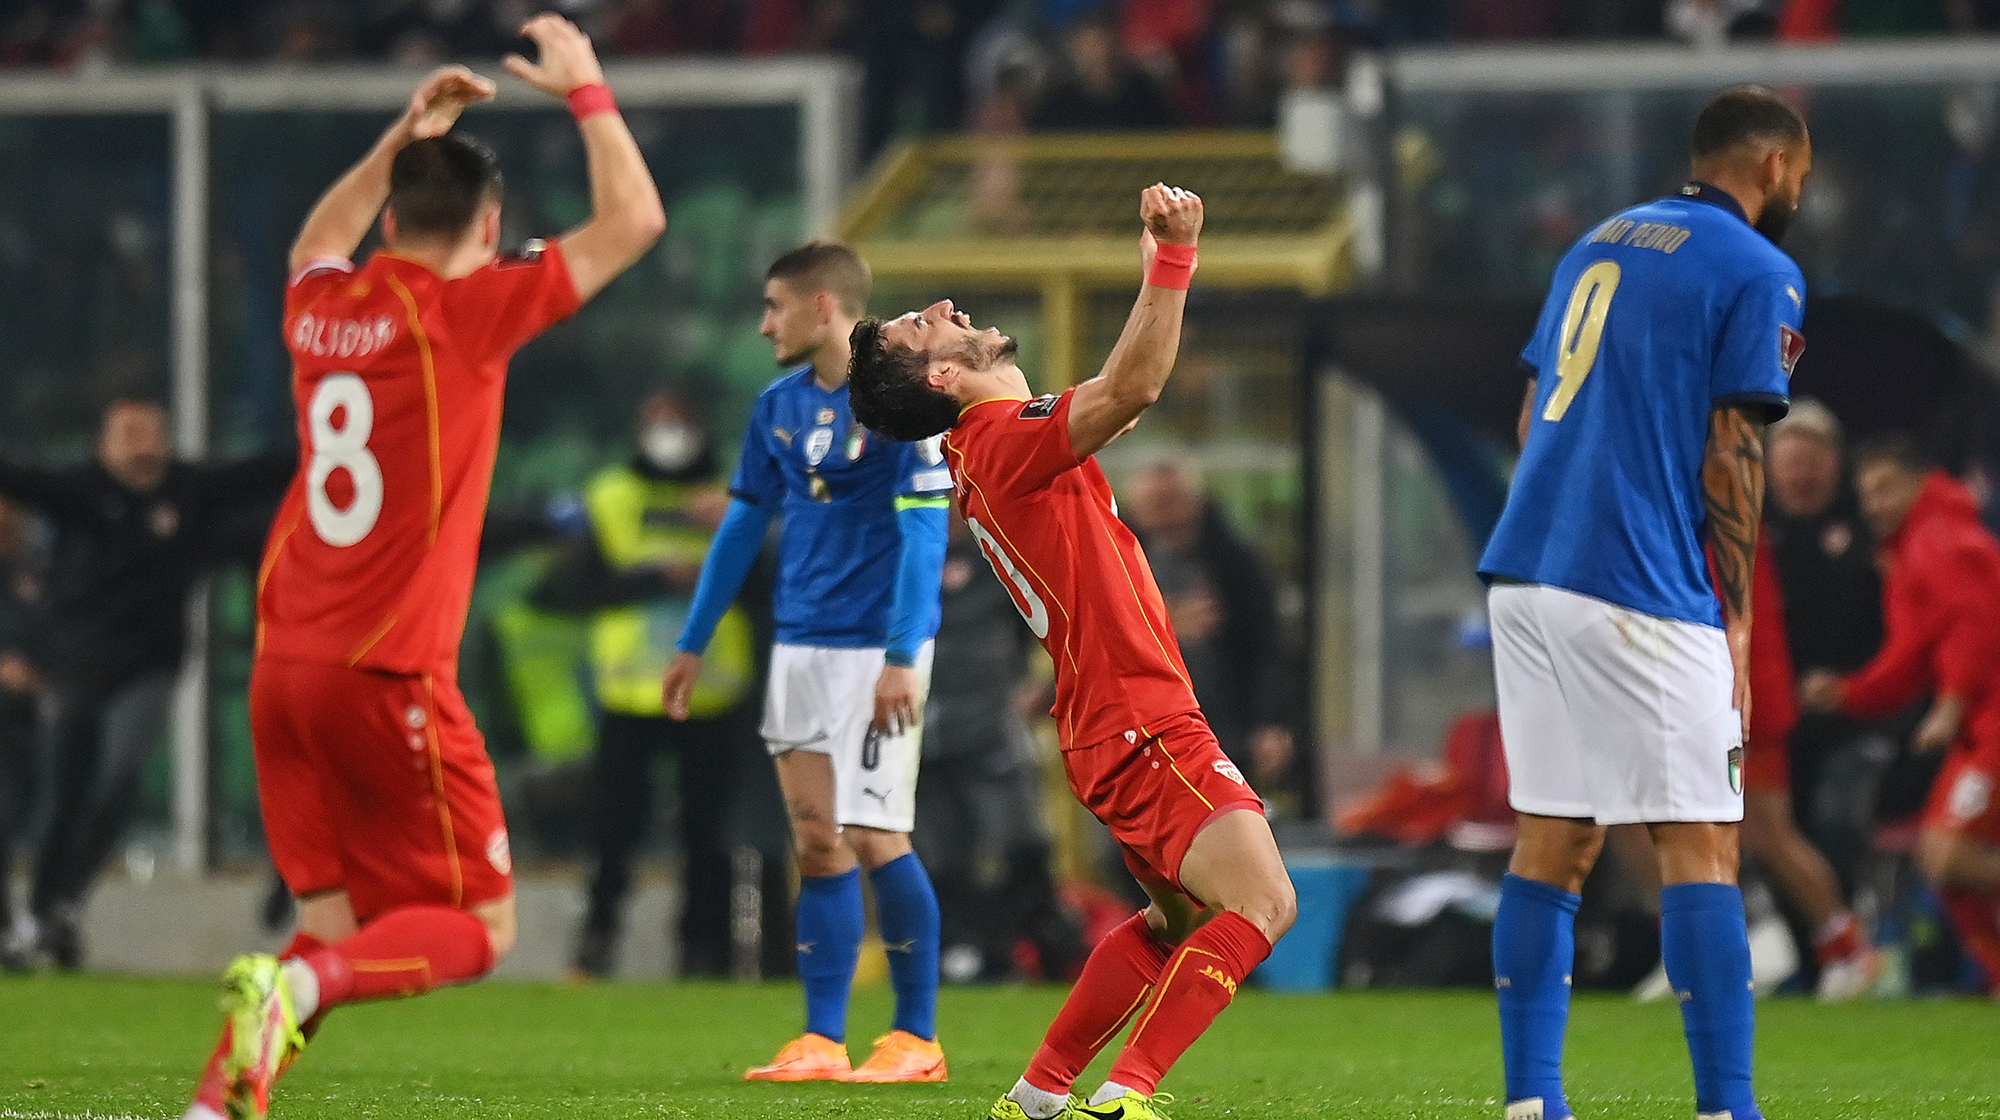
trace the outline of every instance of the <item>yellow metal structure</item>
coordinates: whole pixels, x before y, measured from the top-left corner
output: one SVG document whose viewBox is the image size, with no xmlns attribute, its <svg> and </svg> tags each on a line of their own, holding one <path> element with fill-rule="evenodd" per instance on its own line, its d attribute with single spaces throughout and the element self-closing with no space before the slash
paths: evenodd
<svg viewBox="0 0 2000 1120">
<path fill-rule="evenodd" d="M 1025 290 L 1040 294 L 1049 372 L 1072 384 L 1083 374 L 1086 296 L 1093 290 L 1131 286 L 1137 282 L 1137 197 L 1144 187 L 1160 180 L 1201 193 L 1206 211 L 1198 283 L 1205 287 L 1296 290 L 1320 297 L 1352 284 L 1351 233 L 1342 179 L 1285 170 L 1274 133 L 1080 134 L 1022 137 L 960 136 L 905 144 L 882 160 L 841 218 L 838 234 L 861 251 L 879 282 L 960 284 L 986 291 Z"/>
</svg>

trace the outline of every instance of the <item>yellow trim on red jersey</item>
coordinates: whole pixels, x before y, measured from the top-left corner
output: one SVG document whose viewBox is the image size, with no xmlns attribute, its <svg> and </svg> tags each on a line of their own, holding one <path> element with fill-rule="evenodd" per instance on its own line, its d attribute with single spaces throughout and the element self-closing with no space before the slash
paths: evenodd
<svg viewBox="0 0 2000 1120">
<path fill-rule="evenodd" d="M 390 272 L 386 279 L 405 306 L 410 326 L 419 351 L 425 393 L 431 488 L 431 515 L 427 529 L 426 545 L 435 545 L 440 528 L 442 508 L 441 425 L 435 368 L 429 339 L 421 324 L 419 312 L 413 297 L 399 277 Z"/>
<path fill-rule="evenodd" d="M 1118 560 L 1121 571 L 1125 576 L 1136 603 L 1140 606 L 1140 615 L 1145 621 L 1148 632 L 1153 636 L 1160 651 L 1170 667 L 1176 666 L 1176 654 L 1169 652 L 1165 643 L 1152 625 L 1152 621 L 1145 610 L 1143 596 L 1138 590 L 1132 573 L 1115 538 L 1109 531 L 1108 526 L 1099 524 Z M 1176 667 L 1174 671 L 1193 694 L 1192 682 Z"/>
<path fill-rule="evenodd" d="M 421 677 L 425 693 L 426 724 L 425 731 L 431 768 L 433 795 L 438 808 L 446 855 L 451 871 L 453 907 L 463 907 L 463 888 L 462 871 L 457 851 L 449 801 L 443 778 L 441 752 L 437 729 L 437 716 L 434 698 L 434 679 L 429 673 Z"/>
<path fill-rule="evenodd" d="M 348 667 L 356 667 L 360 661 L 395 625 L 399 616 L 393 613 L 355 650 L 347 662 Z"/>
<path fill-rule="evenodd" d="M 296 513 L 292 520 L 279 534 L 264 558 L 257 576 L 255 588 L 257 596 L 261 595 L 275 567 L 285 545 L 298 526 L 298 517 Z"/>
<path fill-rule="evenodd" d="M 284 527 L 269 547 L 260 565 L 253 595 L 253 605 L 260 603 L 262 594 L 282 552 L 300 522 L 296 513 L 290 523 Z M 254 612 L 256 616 L 253 641 L 253 653 L 261 653 L 264 644 L 265 622 L 260 608 Z"/>
</svg>

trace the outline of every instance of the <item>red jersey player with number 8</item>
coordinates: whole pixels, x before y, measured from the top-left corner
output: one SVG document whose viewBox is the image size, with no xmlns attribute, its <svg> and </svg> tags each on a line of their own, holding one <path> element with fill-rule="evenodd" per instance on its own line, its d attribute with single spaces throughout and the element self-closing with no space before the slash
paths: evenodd
<svg viewBox="0 0 2000 1120">
<path fill-rule="evenodd" d="M 303 464 L 278 514 L 258 580 L 258 642 L 249 697 L 261 809 L 273 861 L 299 903 L 298 931 L 282 953 L 239 956 L 224 976 L 225 1025 L 188 1119 L 264 1117 L 272 1085 L 330 1009 L 345 1002 L 413 994 L 483 976 L 514 942 L 515 921 L 507 836 L 491 763 L 456 684 L 457 648 L 464 626 L 497 443 L 507 363 L 519 347 L 575 310 L 646 252 L 666 224 L 655 184 L 605 85 L 589 40 L 567 20 L 543 14 L 522 29 L 538 48 L 538 63 L 510 56 L 508 70 L 571 106 L 591 168 L 592 216 L 581 227 L 520 257 L 497 257 L 501 183 L 493 151 L 450 130 L 464 106 L 492 97 L 493 84 L 458 66 L 438 70 L 416 92 L 405 115 L 312 209 L 291 252 L 283 332 L 292 357 Z M 386 247 L 358 268 L 349 260 L 380 213 Z"/>
<path fill-rule="evenodd" d="M 1159 184 L 1141 194 L 1143 288 L 1102 374 L 1059 395 L 1034 397 L 1014 360 L 1015 342 L 992 329 L 978 331 L 948 300 L 889 321 L 865 320 L 853 332 L 850 394 L 857 419 L 892 439 L 921 440 L 944 430 L 957 501 L 972 533 L 1056 665 L 1057 719 L 1066 771 L 1078 799 L 1109 826 L 1153 904 L 1101 941 L 1023 1078 L 991 1109 L 992 1120 L 1151 1120 L 1157 1081 L 1213 1020 L 1294 919 L 1294 895 L 1257 797 L 1220 749 L 1199 709 L 1152 573 L 1132 533 L 1118 520 L 1110 488 L 1093 455 L 1130 428 L 1159 396 L 1175 360 L 1203 210 L 1193 193 Z M 1075 1077 L 1136 1012 L 1137 1022 L 1101 1089 L 1087 1103 L 1070 1095 Z"/>
</svg>

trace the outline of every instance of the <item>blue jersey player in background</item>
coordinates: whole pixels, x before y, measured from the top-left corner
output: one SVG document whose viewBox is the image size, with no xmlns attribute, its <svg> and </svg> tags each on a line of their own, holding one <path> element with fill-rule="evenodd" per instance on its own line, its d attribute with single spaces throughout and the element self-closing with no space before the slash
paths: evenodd
<svg viewBox="0 0 2000 1120">
<path fill-rule="evenodd" d="M 804 365 L 771 384 L 757 400 L 731 488 L 732 503 L 704 564 L 686 626 L 664 683 L 668 715 L 685 719 L 706 644 L 759 552 L 772 518 L 782 523 L 774 604 L 776 631 L 762 732 L 779 775 L 800 865 L 801 890 L 797 911 L 798 966 L 806 997 L 806 1032 L 746 1078 L 764 1080 L 942 1081 L 947 1067 L 934 1028 L 940 929 L 936 895 L 911 845 L 923 697 L 938 620 L 950 481 L 936 440 L 918 444 L 888 442 L 855 423 L 848 405 L 849 333 L 865 311 L 870 281 L 865 263 L 846 245 L 814 242 L 782 255 L 768 271 L 762 333 L 772 340 L 781 366 Z M 843 1042 L 848 998 L 863 935 L 862 866 L 869 870 L 896 997 L 895 1024 L 861 1066 L 852 1068 Z"/>
<path fill-rule="evenodd" d="M 1775 243 L 1797 206 L 1812 154 L 1801 117 L 1767 89 L 1739 86 L 1707 104 L 1693 128 L 1693 180 L 1678 195 L 1625 210 L 1591 230 L 1562 260 L 1524 361 L 1535 371 L 1523 409 L 1523 452 L 1504 512 L 1484 553 L 1501 724 L 1519 830 L 1493 933 L 1509 1120 L 1560 1120 L 1571 1115 L 1560 1075 L 1579 893 L 1611 824 L 1646 823 L 1658 849 L 1662 879 L 1662 955 L 1682 1009 L 1700 1120 L 1760 1120 L 1751 1085 L 1753 1013 L 1745 919 L 1737 875 L 1752 565 L 1763 494 L 1762 428 L 1787 408 L 1790 371 L 1802 348 L 1803 277 Z M 1703 544 L 1713 553 L 1716 580 L 1709 579 Z"/>
</svg>

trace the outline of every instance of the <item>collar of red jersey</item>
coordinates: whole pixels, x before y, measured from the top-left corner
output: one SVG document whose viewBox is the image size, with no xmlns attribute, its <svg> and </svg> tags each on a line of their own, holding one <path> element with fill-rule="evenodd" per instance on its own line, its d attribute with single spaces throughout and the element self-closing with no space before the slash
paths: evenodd
<svg viewBox="0 0 2000 1120">
<path fill-rule="evenodd" d="M 998 397 L 994 398 L 987 398 L 972 402 L 962 407 L 957 415 L 961 418 L 973 409 L 989 403 L 1004 402 L 1023 403 L 1034 398 L 1020 397 Z"/>
</svg>

